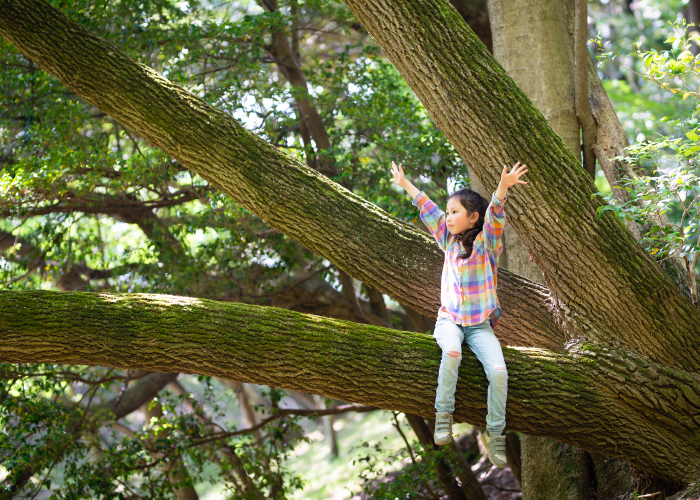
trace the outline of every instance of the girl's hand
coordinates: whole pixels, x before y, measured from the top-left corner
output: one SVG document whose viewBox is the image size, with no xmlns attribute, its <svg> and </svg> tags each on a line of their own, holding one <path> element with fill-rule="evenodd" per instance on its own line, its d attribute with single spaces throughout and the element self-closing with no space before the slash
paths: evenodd
<svg viewBox="0 0 700 500">
<path fill-rule="evenodd" d="M 507 173 L 507 167 L 508 166 L 504 165 L 502 173 L 500 182 L 506 189 L 516 184 L 527 184 L 527 182 L 520 180 L 521 176 L 528 172 L 525 165 L 520 166 L 520 162 L 517 162 L 513 167 L 509 173 Z"/>
<path fill-rule="evenodd" d="M 404 185 L 406 181 L 405 175 L 401 164 L 397 167 L 395 163 L 392 160 L 392 169 L 393 179 L 390 179 L 394 182 L 399 186 L 405 189 Z"/>
</svg>

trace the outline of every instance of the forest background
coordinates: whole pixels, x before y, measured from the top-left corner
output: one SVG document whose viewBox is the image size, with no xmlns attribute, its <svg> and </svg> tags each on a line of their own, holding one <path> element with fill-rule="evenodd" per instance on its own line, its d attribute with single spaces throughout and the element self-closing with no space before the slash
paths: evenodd
<svg viewBox="0 0 700 500">
<path fill-rule="evenodd" d="M 437 450 L 431 445 L 429 412 L 375 411 L 375 405 L 348 405 L 362 400 L 322 398 L 317 393 L 249 383 L 251 376 L 231 378 L 145 370 L 65 364 L 14 364 L 2 364 L 0 464 L 6 498 L 90 497 L 263 498 L 345 498 L 354 495 L 388 498 L 516 498 L 521 488 L 523 498 L 626 498 L 659 492 L 658 498 L 685 488 L 695 474 L 627 463 L 624 454 L 618 457 L 509 431 L 509 478 L 497 479 L 474 439 L 480 428 L 463 425 L 461 446 Z M 144 135 L 83 98 L 5 40 L 1 58 L 0 283 L 6 291 L 57 290 L 98 294 L 149 293 L 272 307 L 419 334 L 432 330 L 430 306 L 421 308 L 388 293 L 268 223 L 275 216 L 248 209 L 218 185 L 165 152 Z M 470 186 L 486 193 L 471 161 L 458 153 L 362 23 L 345 4 L 331 1 L 193 2 L 115 2 L 53 1 L 52 5 L 101 39 L 110 41 L 125 54 L 232 117 L 273 146 L 389 214 L 424 231 L 414 206 L 388 181 L 390 160 L 401 161 L 420 187 L 442 207 L 451 191 Z M 576 2 L 454 2 L 453 6 L 536 105 L 567 144 L 586 143 L 586 120 L 580 112 L 574 63 Z M 616 129 L 634 146 L 662 137 L 664 148 L 631 151 L 638 175 L 655 177 L 681 172 L 698 150 L 676 158 L 668 141 L 694 132 L 697 97 L 675 99 L 673 90 L 648 80 L 645 60 L 627 57 L 594 70 L 616 113 Z M 669 50 L 679 19 L 699 20 L 693 2 L 588 2 L 584 40 L 599 36 L 612 53 L 631 54 L 639 41 L 646 50 Z M 502 266 L 536 283 L 546 284 L 536 255 L 518 246 L 519 234 L 508 232 Z M 607 163 L 580 157 L 599 190 L 614 203 Z M 338 253 L 357 251 L 356 237 L 339 216 L 335 238 Z M 669 201 L 667 220 L 694 235 L 693 216 L 680 223 L 685 206 Z M 566 44 L 558 45 L 549 31 L 536 29 L 536 17 L 560 21 Z M 628 227 L 639 236 L 659 233 L 628 209 Z M 668 257 L 673 241 L 647 238 L 649 252 Z M 547 113 L 543 102 L 553 94 L 563 96 L 567 113 Z M 301 231 L 324 235 L 311 216 L 295 222 Z M 593 106 L 601 137 L 613 130 Z M 571 74 L 566 93 L 557 87 L 563 67 Z M 585 92 L 594 105 L 595 78 L 589 74 Z M 566 135 L 556 120 L 574 122 L 575 134 Z M 113 329 L 121 320 L 104 317 L 100 329 Z M 309 200 L 286 200 L 281 203 L 313 204 L 314 190 L 308 190 Z M 530 38 L 510 28 L 509 12 Z M 335 358 L 334 363 L 363 364 L 362 358 Z M 42 320 L 43 330 L 64 319 L 50 316 Z M 158 333 L 154 318 L 144 316 L 144 326 Z M 272 357 L 261 359 L 268 371 L 278 370 Z M 185 310 L 195 303 L 170 297 Z M 617 155 L 628 145 L 617 137 Z M 337 214 L 352 210 L 335 204 Z M 694 197 L 692 178 L 685 187 Z M 308 376 L 300 365 L 296 377 Z M 6 308 L 15 303 L 5 294 Z"/>
</svg>

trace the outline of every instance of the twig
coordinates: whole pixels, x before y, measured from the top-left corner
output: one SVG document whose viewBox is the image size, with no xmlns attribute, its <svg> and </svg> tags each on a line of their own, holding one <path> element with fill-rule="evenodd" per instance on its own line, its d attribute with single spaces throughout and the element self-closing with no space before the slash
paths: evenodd
<svg viewBox="0 0 700 500">
<path fill-rule="evenodd" d="M 199 440 L 195 441 L 194 444 L 196 446 L 231 437 L 245 434 L 252 433 L 269 423 L 287 416 L 304 416 L 308 417 L 317 416 L 333 415 L 352 411 L 360 413 L 378 410 L 378 408 L 371 406 L 345 405 L 334 408 L 322 410 L 312 410 L 288 409 L 280 410 L 274 415 L 249 428 L 238 431 L 217 433 L 212 434 L 208 436 L 204 436 Z"/>
<path fill-rule="evenodd" d="M 658 492 L 651 493 L 649 494 L 639 495 L 635 498 L 641 499 L 642 498 L 650 498 L 661 494 L 663 492 L 659 491 L 656 491 Z"/>
<path fill-rule="evenodd" d="M 268 294 L 260 295 L 251 295 L 245 294 L 241 297 L 256 298 L 266 298 L 281 294 L 291 290 L 297 286 L 309 280 L 318 274 L 325 271 L 329 269 L 334 266 L 333 265 L 318 269 L 308 276 L 285 288 L 279 291 L 273 292 Z"/>
<path fill-rule="evenodd" d="M 500 491 L 509 492 L 522 492 L 522 490 L 518 489 L 510 489 L 502 488 L 492 483 L 488 482 L 481 482 L 483 483 L 479 483 L 483 486 L 490 486 Z"/>
<path fill-rule="evenodd" d="M 397 412 L 393 410 L 392 414 L 394 422 L 393 426 L 396 428 L 403 440 L 410 455 L 411 460 L 414 466 L 417 465 L 414 455 L 413 451 L 407 439 L 400 426 L 397 416 Z"/>
</svg>

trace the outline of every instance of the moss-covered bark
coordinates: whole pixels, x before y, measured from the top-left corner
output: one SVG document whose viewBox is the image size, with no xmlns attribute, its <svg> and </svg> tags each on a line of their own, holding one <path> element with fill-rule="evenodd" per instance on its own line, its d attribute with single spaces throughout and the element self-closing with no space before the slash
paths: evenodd
<svg viewBox="0 0 700 500">
<path fill-rule="evenodd" d="M 590 197 L 597 190 L 577 159 L 550 127 L 547 122 L 446 0 L 345 0 L 426 107 L 437 124 L 487 189 L 495 189 L 503 165 L 521 161 L 529 166 L 528 186 L 510 190 L 507 212 L 509 220 L 542 271 L 555 299 L 555 313 L 572 337 L 626 346 L 658 361 L 698 371 L 700 360 L 695 354 L 700 348 L 700 317 L 698 312 L 635 241 L 619 219 L 610 213 L 599 218 L 595 211 L 603 201 Z"/>
<path fill-rule="evenodd" d="M 272 146 L 245 129 L 234 119 L 173 84 L 148 68 L 130 59 L 116 47 L 86 31 L 59 11 L 40 1 L 1 0 L 0 5 L 0 34 L 82 97 L 210 181 L 268 223 L 313 251 L 327 258 L 352 276 L 426 315 L 434 317 L 439 307 L 439 289 L 443 255 L 432 239 L 422 231 L 398 220 Z M 502 271 L 499 275 L 499 293 L 505 312 L 497 333 L 504 344 L 556 348 L 563 336 L 550 314 L 551 305 L 546 289 Z M 519 309 L 517 318 L 508 314 Z"/>
<path fill-rule="evenodd" d="M 16 292 L 0 291 L 0 360 L 7 362 L 42 362 L 131 367 L 163 372 L 197 373 L 327 395 L 334 398 L 427 416 L 431 416 L 441 350 L 430 336 L 297 313 L 281 309 L 160 295 L 120 295 L 38 291 Z M 536 349 L 503 349 L 509 372 L 508 429 L 544 436 L 623 459 L 667 478 L 690 481 L 700 476 L 700 378 L 617 350 L 589 344 L 569 355 Z M 458 386 L 456 419 L 484 426 L 487 381 L 477 358 L 465 353 Z"/>
</svg>

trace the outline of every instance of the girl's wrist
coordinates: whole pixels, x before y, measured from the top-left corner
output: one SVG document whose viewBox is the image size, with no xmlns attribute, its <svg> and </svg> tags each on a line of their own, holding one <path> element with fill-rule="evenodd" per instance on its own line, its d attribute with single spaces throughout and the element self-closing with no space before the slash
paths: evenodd
<svg viewBox="0 0 700 500">
<path fill-rule="evenodd" d="M 495 192 L 496 198 L 497 198 L 502 201 L 504 200 L 507 193 L 508 187 L 503 181 L 500 181 L 498 186 Z"/>
</svg>

